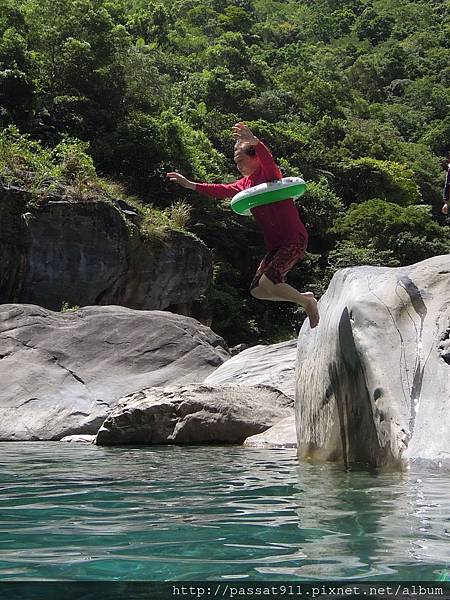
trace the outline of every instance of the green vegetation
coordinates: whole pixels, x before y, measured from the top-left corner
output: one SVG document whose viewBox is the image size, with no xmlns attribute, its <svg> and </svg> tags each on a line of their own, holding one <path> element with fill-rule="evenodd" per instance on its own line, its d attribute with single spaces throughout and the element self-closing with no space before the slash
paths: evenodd
<svg viewBox="0 0 450 600">
<path fill-rule="evenodd" d="M 71 312 L 76 312 L 80 307 L 77 305 L 70 305 L 68 302 L 64 301 L 61 306 L 60 312 L 64 313 Z"/>
<path fill-rule="evenodd" d="M 68 200 L 85 201 L 101 199 L 108 202 L 118 199 L 126 200 L 141 218 L 141 234 L 155 241 L 162 240 L 167 230 L 175 230 L 190 233 L 186 228 L 191 214 L 191 207 L 184 201 L 173 202 L 171 206 L 165 209 L 157 208 L 150 204 L 145 204 L 137 198 L 128 196 L 121 185 L 98 177 L 92 158 L 87 153 L 89 143 L 66 138 L 51 149 L 45 148 L 38 141 L 30 139 L 28 134 L 19 133 L 15 126 L 10 126 L 0 131 L 0 177 L 3 186 L 27 190 L 30 194 L 29 206 L 31 207 L 53 197 L 63 197 Z"/>
<path fill-rule="evenodd" d="M 25 189 L 31 192 L 32 201 L 37 202 L 54 195 L 63 195 L 77 200 L 87 199 L 104 195 L 106 191 L 106 186 L 97 176 L 92 158 L 86 154 L 88 144 L 75 140 L 65 139 L 51 149 L 45 148 L 37 141 L 30 139 L 29 135 L 21 134 L 14 125 L 0 131 L 0 175 L 4 186 L 11 186 Z"/>
<path fill-rule="evenodd" d="M 113 194 L 105 179 L 117 181 L 127 194 L 134 195 L 145 226 L 154 232 L 170 227 L 187 228 L 215 250 L 214 283 L 208 294 L 214 313 L 213 328 L 231 343 L 272 340 L 293 334 L 300 320 L 292 306 L 257 302 L 246 291 L 264 246 L 252 220 L 234 216 L 225 202 L 210 201 L 166 182 L 164 173 L 175 168 L 194 180 L 228 181 L 237 176 L 232 160 L 231 125 L 242 118 L 270 146 L 286 175 L 303 175 L 311 184 L 299 208 L 310 232 L 309 253 L 290 280 L 300 287 L 322 293 L 335 269 L 356 264 L 402 265 L 450 251 L 449 229 L 438 217 L 443 175 L 440 162 L 450 148 L 450 0 L 117 0 L 0 0 L 0 120 L 4 131 L 0 135 L 0 177 L 6 185 L 27 185 L 36 201 L 59 191 L 78 199 Z"/>
</svg>

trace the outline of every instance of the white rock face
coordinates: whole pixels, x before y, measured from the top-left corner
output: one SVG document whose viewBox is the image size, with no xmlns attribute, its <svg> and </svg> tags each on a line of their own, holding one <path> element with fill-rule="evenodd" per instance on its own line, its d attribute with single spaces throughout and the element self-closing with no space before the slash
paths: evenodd
<svg viewBox="0 0 450 600">
<path fill-rule="evenodd" d="M 289 341 L 271 345 L 258 345 L 245 350 L 228 360 L 207 377 L 203 383 L 210 385 L 216 385 L 228 383 L 248 385 L 269 385 L 278 389 L 288 396 L 294 399 L 295 389 L 295 371 L 297 343 L 295 339 Z"/>
<path fill-rule="evenodd" d="M 95 437 L 95 435 L 72 435 L 70 436 L 66 436 L 62 438 L 58 441 L 64 442 L 71 443 L 86 443 L 90 444 L 94 443 Z"/>
<path fill-rule="evenodd" d="M 265 432 L 248 437 L 243 444 L 245 447 L 258 448 L 269 448 L 273 449 L 280 448 L 293 448 L 297 447 L 295 419 L 295 415 L 291 415 L 283 419 L 267 430 Z"/>
<path fill-rule="evenodd" d="M 320 325 L 311 331 L 306 321 L 299 335 L 296 398 L 297 433 L 300 456 L 342 461 L 348 464 L 357 462 L 375 465 L 403 465 L 410 460 L 450 461 L 450 268 L 450 254 L 432 258 L 411 266 L 396 268 L 359 267 L 342 270 L 335 274 L 326 293 L 320 301 Z"/>
</svg>

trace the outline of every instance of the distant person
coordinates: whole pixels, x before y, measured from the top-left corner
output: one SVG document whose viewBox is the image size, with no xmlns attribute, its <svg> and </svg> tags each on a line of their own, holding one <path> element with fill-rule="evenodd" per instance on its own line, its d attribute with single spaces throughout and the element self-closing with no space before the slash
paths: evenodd
<svg viewBox="0 0 450 600">
<path fill-rule="evenodd" d="M 287 199 L 278 202 L 252 208 L 251 210 L 256 222 L 262 231 L 267 251 L 258 268 L 250 286 L 250 292 L 256 299 L 292 302 L 301 305 L 305 310 L 312 328 L 316 327 L 319 321 L 317 301 L 312 292 L 300 292 L 286 283 L 286 275 L 304 255 L 307 246 L 308 236 L 306 229 L 300 218 L 293 199 Z M 217 198 L 230 198 L 241 191 L 259 184 L 283 178 L 281 172 L 268 149 L 251 131 L 244 123 L 240 122 L 233 127 L 233 134 L 236 139 L 234 150 L 234 161 L 243 178 L 229 184 L 221 184 L 199 183 L 190 181 L 178 172 L 167 173 L 167 177 L 183 187 L 194 190 L 206 196 Z"/>
<path fill-rule="evenodd" d="M 449 154 L 449 159 L 447 160 L 447 164 L 446 166 L 447 170 L 447 174 L 444 188 L 443 193 L 443 200 L 442 213 L 447 216 L 448 214 L 448 209 L 450 189 L 450 156 Z"/>
</svg>

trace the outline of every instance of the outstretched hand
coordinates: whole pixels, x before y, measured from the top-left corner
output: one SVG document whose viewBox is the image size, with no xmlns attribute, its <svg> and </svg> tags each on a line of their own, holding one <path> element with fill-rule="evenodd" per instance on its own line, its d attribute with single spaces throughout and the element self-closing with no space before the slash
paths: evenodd
<svg viewBox="0 0 450 600">
<path fill-rule="evenodd" d="M 174 182 L 183 187 L 189 189 L 195 189 L 195 183 L 194 183 L 190 181 L 185 177 L 181 174 L 177 172 L 170 172 L 166 174 L 166 176 L 169 180 Z"/>
<path fill-rule="evenodd" d="M 238 142 L 247 143 L 254 145 L 258 144 L 258 139 L 251 131 L 249 127 L 242 122 L 238 122 L 232 128 L 234 136 Z"/>
</svg>

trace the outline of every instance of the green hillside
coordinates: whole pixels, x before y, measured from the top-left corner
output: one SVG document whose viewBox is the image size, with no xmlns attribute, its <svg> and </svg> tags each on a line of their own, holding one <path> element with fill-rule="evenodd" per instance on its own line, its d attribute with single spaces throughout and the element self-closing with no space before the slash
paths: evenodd
<svg viewBox="0 0 450 600">
<path fill-rule="evenodd" d="M 365 0 L 181 0 L 157 2 L 125 0 L 0 0 L 0 117 L 2 126 L 0 172 L 3 183 L 31 185 L 39 202 L 50 185 L 71 185 L 74 194 L 105 187 L 104 179 L 118 183 L 147 210 L 163 211 L 180 200 L 192 205 L 187 228 L 213 248 L 215 257 L 214 282 L 207 295 L 214 314 L 212 327 L 231 343 L 281 340 L 294 334 L 303 317 L 288 305 L 257 302 L 246 290 L 263 251 L 262 238 L 250 219 L 232 214 L 227 203 L 210 200 L 166 182 L 164 172 L 176 169 L 197 181 L 230 181 L 238 176 L 233 164 L 231 125 L 243 119 L 274 153 L 285 175 L 301 175 L 311 183 L 299 207 L 310 234 L 309 253 L 289 279 L 295 286 L 322 294 L 336 268 L 361 264 L 396 266 L 450 252 L 450 230 L 440 214 L 444 173 L 441 162 L 450 149 L 450 0 Z"/>
</svg>

